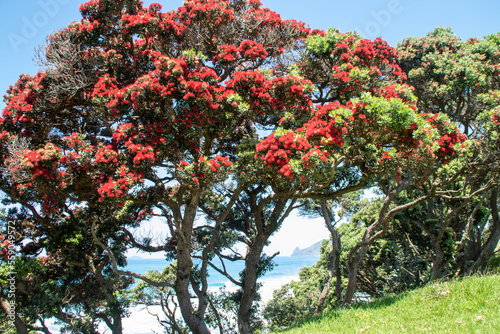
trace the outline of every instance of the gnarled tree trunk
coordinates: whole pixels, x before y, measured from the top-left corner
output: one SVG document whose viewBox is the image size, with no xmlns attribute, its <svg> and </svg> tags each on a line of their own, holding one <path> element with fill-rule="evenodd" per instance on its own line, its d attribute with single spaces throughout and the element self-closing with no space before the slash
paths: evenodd
<svg viewBox="0 0 500 334">
<path fill-rule="evenodd" d="M 249 334 L 253 333 L 251 326 L 250 311 L 257 292 L 256 288 L 257 286 L 258 268 L 263 248 L 269 236 L 270 235 L 257 235 L 254 243 L 247 253 L 245 260 L 245 273 L 243 279 L 243 292 L 238 311 L 238 329 L 240 334 Z"/>
<path fill-rule="evenodd" d="M 466 275 L 469 275 L 474 272 L 478 270 L 484 270 L 486 267 L 488 261 L 491 257 L 495 251 L 499 243 L 500 239 L 500 217 L 498 209 L 498 200 L 499 192 L 496 186 L 491 192 L 489 205 L 492 219 L 492 224 L 490 228 L 491 233 L 482 250 L 480 255 L 471 267 L 467 269 Z"/>
<path fill-rule="evenodd" d="M 11 316 L 15 319 L 11 322 L 13 322 L 16 329 L 19 334 L 27 334 L 29 333 L 29 329 L 26 325 L 17 314 L 12 314 Z M 8 316 L 10 313 L 10 303 L 5 299 L 1 297 L 0 298 L 0 306 Z"/>
<path fill-rule="evenodd" d="M 194 334 L 208 334 L 209 330 L 204 320 L 204 315 L 207 302 L 205 296 L 199 296 L 198 311 L 194 309 L 191 301 L 190 286 L 193 264 L 191 254 L 191 244 L 192 230 L 194 225 L 194 221 L 196 217 L 196 212 L 200 197 L 200 193 L 195 193 L 189 204 L 186 206 L 183 219 L 178 222 L 177 251 L 177 273 L 174 288 L 181 312 L 183 318 L 190 330 Z"/>
<path fill-rule="evenodd" d="M 329 276 L 325 286 L 324 286 L 321 294 L 319 298 L 317 307 L 315 312 L 320 313 L 324 310 L 327 296 L 331 288 L 332 282 L 335 277 L 336 282 L 335 287 L 335 294 L 338 302 L 340 302 L 342 297 L 341 294 L 341 282 L 340 263 L 340 259 L 341 242 L 340 237 L 336 230 L 332 221 L 331 212 L 328 207 L 325 200 L 321 200 L 321 206 L 322 214 L 324 218 L 326 227 L 327 227 L 331 235 L 332 241 L 332 259 L 329 265 Z"/>
</svg>

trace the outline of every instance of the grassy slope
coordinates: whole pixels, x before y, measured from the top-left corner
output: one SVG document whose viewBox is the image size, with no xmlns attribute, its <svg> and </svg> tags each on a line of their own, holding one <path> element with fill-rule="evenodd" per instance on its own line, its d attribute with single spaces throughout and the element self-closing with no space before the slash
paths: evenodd
<svg viewBox="0 0 500 334">
<path fill-rule="evenodd" d="M 338 310 L 320 318 L 310 320 L 284 333 L 290 334 L 343 333 L 475 333 L 500 333 L 500 274 L 491 276 L 475 277 L 447 283 L 435 283 L 408 293 L 382 298 L 373 302 L 358 304 L 348 309 Z"/>
</svg>

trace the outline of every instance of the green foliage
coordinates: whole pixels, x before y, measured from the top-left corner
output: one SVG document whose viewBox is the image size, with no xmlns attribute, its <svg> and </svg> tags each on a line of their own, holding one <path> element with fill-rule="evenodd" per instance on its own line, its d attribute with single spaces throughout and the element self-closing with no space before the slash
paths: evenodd
<svg viewBox="0 0 500 334">
<path fill-rule="evenodd" d="M 273 292 L 273 297 L 266 305 L 263 312 L 263 317 L 268 320 L 270 328 L 274 330 L 286 328 L 291 326 L 301 319 L 313 313 L 316 308 L 319 295 L 321 294 L 322 288 L 328 278 L 328 272 L 326 266 L 322 265 L 328 261 L 325 257 L 326 253 L 325 249 L 328 245 L 328 242 L 323 242 L 320 260 L 316 265 L 302 268 L 299 273 L 299 281 L 292 281 L 291 283 L 284 285 L 279 289 Z"/>
<path fill-rule="evenodd" d="M 299 281 L 294 281 L 285 285 L 273 293 L 273 299 L 268 302 L 264 310 L 263 316 L 268 320 L 271 328 L 276 329 L 286 328 L 306 317 L 314 314 L 317 306 L 318 299 L 328 279 L 328 267 L 331 261 L 331 249 L 330 242 L 325 240 L 322 245 L 320 254 L 320 258 L 316 264 L 310 267 L 305 267 L 300 270 L 299 275 Z M 342 224 L 339 229 L 342 241 L 342 246 L 341 261 L 345 272 L 345 266 L 348 251 L 360 238 L 364 230 L 364 228 L 357 224 Z M 329 304 L 334 307 L 332 290 L 328 299 Z"/>
<path fill-rule="evenodd" d="M 309 36 L 307 40 L 307 50 L 313 54 L 329 56 L 333 50 L 337 48 L 337 43 L 341 41 L 346 37 L 348 37 L 352 35 L 357 37 L 358 35 L 354 33 L 341 34 L 338 29 L 328 28 L 326 36 L 317 35 L 313 36 Z"/>
<path fill-rule="evenodd" d="M 496 274 L 500 273 L 500 254 L 496 253 L 493 257 L 492 256 L 488 262 L 488 266 L 487 269 L 489 272 L 498 273 Z"/>
<path fill-rule="evenodd" d="M 2 285 L 0 296 L 5 294 L 4 286 L 7 278 L 11 278 L 14 272 L 16 284 L 16 313 L 26 325 L 38 326 L 43 322 L 55 317 L 59 319 L 61 331 L 71 333 L 96 333 L 97 328 L 103 319 L 109 320 L 118 314 L 121 318 L 126 316 L 129 303 L 123 292 L 132 282 L 129 278 L 115 275 L 103 250 L 92 242 L 92 237 L 88 221 L 95 217 L 92 213 L 74 209 L 71 216 L 63 217 L 54 222 L 57 228 L 42 225 L 35 229 L 33 224 L 26 218 L 26 214 L 23 210 L 11 209 L 4 218 L 14 229 L 15 242 L 13 242 L 16 251 L 13 263 L 0 259 L 0 281 Z M 113 223 L 116 219 L 111 215 L 102 220 L 95 232 L 103 240 L 109 240 L 112 245 L 110 249 L 115 252 L 118 265 L 122 267 L 125 263 L 123 243 L 124 239 Z M 120 219 L 128 219 L 122 211 Z"/>
</svg>

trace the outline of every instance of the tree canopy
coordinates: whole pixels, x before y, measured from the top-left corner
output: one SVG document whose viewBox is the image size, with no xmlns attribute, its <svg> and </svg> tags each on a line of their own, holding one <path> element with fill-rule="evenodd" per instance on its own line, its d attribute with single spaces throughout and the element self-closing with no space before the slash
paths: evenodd
<svg viewBox="0 0 500 334">
<path fill-rule="evenodd" d="M 80 5 L 82 19 L 51 35 L 38 55 L 42 69 L 35 75 L 24 75 L 8 90 L 0 123 L 0 162 L 3 166 L 0 186 L 9 207 L 5 219 L 16 226 L 15 245 L 19 251 L 15 261 L 19 274 L 34 265 L 38 277 L 46 277 L 54 306 L 31 293 L 41 289 L 33 279 L 17 275 L 16 285 L 24 297 L 16 300 L 20 319 L 17 330 L 48 330 L 43 321 L 55 316 L 73 332 L 94 333 L 100 320 L 115 333 L 123 333 L 121 321 L 131 300 L 123 293 L 133 278 L 143 281 L 162 298 L 173 297 L 185 324 L 178 324 L 173 312 L 165 312 L 173 332 L 209 333 L 211 327 L 224 332 L 223 320 L 208 289 L 207 272 L 209 266 L 230 277 L 223 266 L 217 266 L 212 259 L 245 261 L 245 268 L 239 278 L 229 277 L 240 288 L 236 296 L 238 333 L 251 333 L 258 324 L 254 318 L 259 276 L 269 268 L 273 256 L 262 254 L 265 245 L 290 212 L 307 200 L 337 200 L 350 193 L 376 185 L 383 188 L 387 197 L 375 221 L 349 256 L 352 279 L 344 302 L 351 302 L 358 268 L 371 243 L 382 236 L 395 213 L 434 198 L 452 196 L 445 187 L 469 165 L 466 157 L 493 162 L 497 154 L 499 120 L 496 93 L 490 90 L 490 78 L 478 82 L 478 109 L 463 119 L 448 110 L 464 103 L 451 99 L 442 103 L 443 94 L 429 87 L 410 59 L 410 43 L 399 52 L 379 38 L 371 42 L 355 33 L 313 30 L 294 20 L 285 20 L 256 0 L 188 0 L 179 9 L 163 13 L 158 3 L 145 8 L 139 0 L 93 0 Z M 163 274 L 142 274 L 125 271 L 127 249 L 164 253 L 172 262 Z M 155 241 L 135 235 L 133 230 L 152 218 L 162 221 L 167 238 Z M 490 207 L 498 224 L 497 194 L 492 186 L 496 169 L 491 169 L 488 180 L 461 197 L 491 190 Z M 493 35 L 486 42 L 468 43 L 473 59 L 492 53 L 496 57 L 497 38 Z M 423 193 L 394 210 L 394 206 L 402 192 L 414 189 Z M 465 136 L 460 129 L 469 134 L 473 119 L 481 145 Z M 458 81 L 442 78 L 451 87 L 462 87 Z M 233 252 L 235 244 L 243 245 L 244 252 Z M 89 300 L 87 290 L 99 291 Z M 449 119 L 461 122 L 459 127 Z"/>
</svg>

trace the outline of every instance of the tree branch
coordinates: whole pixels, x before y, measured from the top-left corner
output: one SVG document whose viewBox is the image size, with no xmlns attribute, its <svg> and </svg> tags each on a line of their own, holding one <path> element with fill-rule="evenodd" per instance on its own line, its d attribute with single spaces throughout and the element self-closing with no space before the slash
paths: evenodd
<svg viewBox="0 0 500 334">
<path fill-rule="evenodd" d="M 107 252 L 112 262 L 112 266 L 115 274 L 119 275 L 132 277 L 143 280 L 145 282 L 153 286 L 160 287 L 172 287 L 175 285 L 171 282 L 165 281 L 160 282 L 154 281 L 141 274 L 133 273 L 135 272 L 119 270 L 117 264 L 116 259 L 110 248 L 105 245 L 97 238 L 95 230 L 96 228 L 96 224 L 95 219 L 92 223 L 91 230 L 92 236 L 95 244 L 97 245 Z"/>
</svg>

